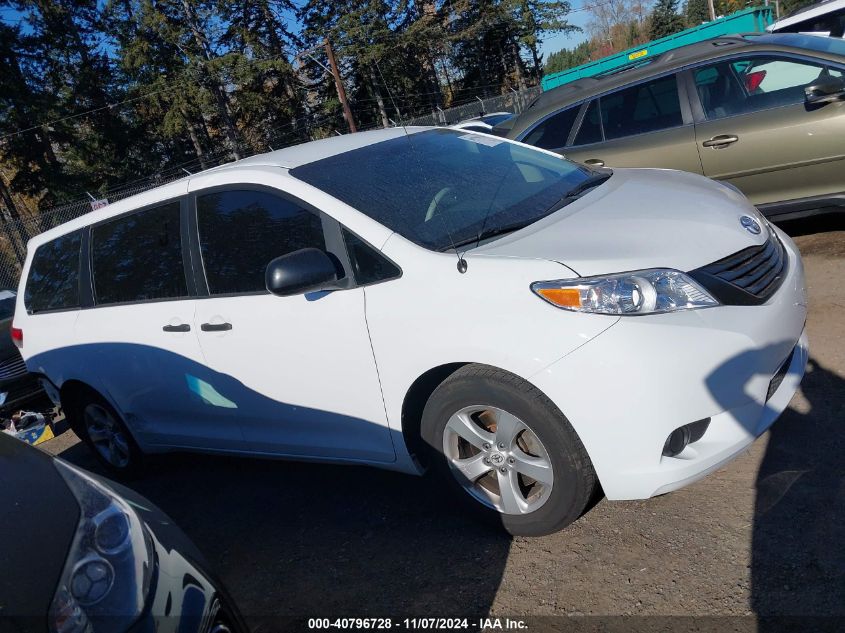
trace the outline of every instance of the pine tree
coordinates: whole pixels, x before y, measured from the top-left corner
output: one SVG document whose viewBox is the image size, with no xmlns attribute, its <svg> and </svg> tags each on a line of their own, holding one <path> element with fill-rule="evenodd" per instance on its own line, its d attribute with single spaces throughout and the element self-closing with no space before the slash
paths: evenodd
<svg viewBox="0 0 845 633">
<path fill-rule="evenodd" d="M 684 14 L 687 28 L 698 26 L 710 20 L 709 8 L 706 0 L 687 0 L 684 9 Z"/>
<path fill-rule="evenodd" d="M 658 0 L 649 18 L 649 35 L 651 39 L 656 39 L 670 35 L 680 31 L 685 28 L 684 18 L 678 13 L 678 0 Z"/>
</svg>

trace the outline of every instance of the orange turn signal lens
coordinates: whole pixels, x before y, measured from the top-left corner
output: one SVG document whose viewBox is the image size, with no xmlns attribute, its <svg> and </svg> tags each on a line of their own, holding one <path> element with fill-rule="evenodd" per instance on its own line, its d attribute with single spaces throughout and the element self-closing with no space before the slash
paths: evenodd
<svg viewBox="0 0 845 633">
<path fill-rule="evenodd" d="M 535 291 L 541 296 L 551 303 L 560 307 L 569 308 L 580 308 L 582 304 L 579 290 L 575 288 L 540 288 Z"/>
</svg>

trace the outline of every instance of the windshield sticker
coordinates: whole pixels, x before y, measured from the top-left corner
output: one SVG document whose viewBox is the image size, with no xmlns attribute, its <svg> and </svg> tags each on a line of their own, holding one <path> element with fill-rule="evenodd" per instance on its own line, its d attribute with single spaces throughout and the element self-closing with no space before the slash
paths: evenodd
<svg viewBox="0 0 845 633">
<path fill-rule="evenodd" d="M 487 146 L 494 147 L 500 144 L 505 141 L 495 138 L 491 138 L 475 134 L 470 133 L 459 136 L 459 138 L 473 142 L 478 144 Z"/>
</svg>

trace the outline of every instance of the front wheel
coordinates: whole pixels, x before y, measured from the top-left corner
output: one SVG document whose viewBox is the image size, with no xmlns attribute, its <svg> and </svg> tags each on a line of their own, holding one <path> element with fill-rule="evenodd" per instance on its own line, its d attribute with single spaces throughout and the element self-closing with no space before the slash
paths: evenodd
<svg viewBox="0 0 845 633">
<path fill-rule="evenodd" d="M 581 515 L 595 492 L 596 477 L 587 453 L 573 429 L 557 407 L 541 392 L 525 380 L 506 372 L 482 365 L 468 365 L 457 371 L 437 388 L 425 406 L 421 429 L 423 438 L 431 450 L 433 470 L 466 502 L 486 516 L 500 522 L 513 535 L 537 536 L 551 533 L 563 528 Z"/>
</svg>

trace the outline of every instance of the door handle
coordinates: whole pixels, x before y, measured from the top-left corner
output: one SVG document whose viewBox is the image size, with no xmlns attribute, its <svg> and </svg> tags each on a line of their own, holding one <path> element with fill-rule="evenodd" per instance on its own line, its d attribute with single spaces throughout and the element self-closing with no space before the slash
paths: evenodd
<svg viewBox="0 0 845 633">
<path fill-rule="evenodd" d="M 166 332 L 188 332 L 192 329 L 189 324 L 181 324 L 177 325 L 167 325 L 163 326 L 162 330 Z"/>
<path fill-rule="evenodd" d="M 584 164 L 592 166 L 603 167 L 605 166 L 605 162 L 603 160 L 599 159 L 588 159 L 584 161 Z"/>
<path fill-rule="evenodd" d="M 207 323 L 201 323 L 201 330 L 205 332 L 228 331 L 232 329 L 232 324 L 227 322 L 217 324 Z"/>
<path fill-rule="evenodd" d="M 717 135 L 708 140 L 705 141 L 701 144 L 705 147 L 722 148 L 738 141 L 739 137 L 735 135 Z"/>
</svg>

